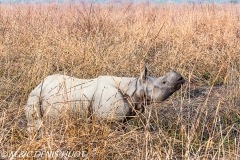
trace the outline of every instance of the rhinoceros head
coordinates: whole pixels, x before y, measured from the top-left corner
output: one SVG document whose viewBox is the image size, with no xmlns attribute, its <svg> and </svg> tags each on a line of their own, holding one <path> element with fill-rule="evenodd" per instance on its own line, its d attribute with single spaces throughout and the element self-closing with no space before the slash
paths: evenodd
<svg viewBox="0 0 240 160">
<path fill-rule="evenodd" d="M 148 99 L 146 100 L 149 102 L 160 102 L 165 100 L 170 96 L 176 91 L 180 89 L 182 84 L 186 83 L 185 82 L 184 78 L 178 73 L 172 70 L 171 70 L 163 76 L 158 78 L 153 78 L 149 76 L 147 76 L 147 67 L 145 67 L 145 68 L 141 75 L 139 79 L 140 82 L 138 83 L 140 87 L 139 88 L 137 91 L 139 95 L 143 96 Z"/>
</svg>

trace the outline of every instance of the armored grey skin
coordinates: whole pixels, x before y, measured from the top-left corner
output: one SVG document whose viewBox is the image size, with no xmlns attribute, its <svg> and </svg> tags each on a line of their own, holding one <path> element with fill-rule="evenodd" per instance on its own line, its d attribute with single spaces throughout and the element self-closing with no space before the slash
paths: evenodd
<svg viewBox="0 0 240 160">
<path fill-rule="evenodd" d="M 50 117 L 54 119 L 58 118 L 64 113 L 77 113 L 84 117 L 94 116 L 98 119 L 104 119 L 106 120 L 123 122 L 129 119 L 135 115 L 136 111 L 144 112 L 144 106 L 155 102 L 157 103 L 165 100 L 176 91 L 180 89 L 181 86 L 185 81 L 181 75 L 176 72 L 171 70 L 164 76 L 157 78 L 147 76 L 147 69 L 146 67 L 139 78 L 120 77 L 108 76 L 103 76 L 93 79 L 80 79 L 63 75 L 51 75 L 45 78 L 30 94 L 25 110 L 28 123 L 28 131 L 34 130 L 35 131 L 41 127 L 42 121 L 45 117 Z"/>
</svg>

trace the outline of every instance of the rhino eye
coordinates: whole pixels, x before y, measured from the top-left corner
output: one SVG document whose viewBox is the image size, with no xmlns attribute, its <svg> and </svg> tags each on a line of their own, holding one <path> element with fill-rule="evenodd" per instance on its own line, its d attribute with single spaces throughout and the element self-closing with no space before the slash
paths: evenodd
<svg viewBox="0 0 240 160">
<path fill-rule="evenodd" d="M 166 84 L 166 81 L 161 82 L 164 84 Z"/>
</svg>

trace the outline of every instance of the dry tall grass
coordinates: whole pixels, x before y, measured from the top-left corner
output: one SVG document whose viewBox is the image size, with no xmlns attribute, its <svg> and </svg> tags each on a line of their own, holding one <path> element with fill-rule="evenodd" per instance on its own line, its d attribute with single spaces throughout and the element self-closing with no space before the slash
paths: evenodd
<svg viewBox="0 0 240 160">
<path fill-rule="evenodd" d="M 86 159 L 174 159 L 179 158 L 192 159 L 240 159 L 240 67 L 240 5 L 205 4 L 201 5 L 173 4 L 156 5 L 147 3 L 143 4 L 88 4 L 84 3 L 74 4 L 54 4 L 0 4 L 0 11 L 0 127 L 0 152 L 9 154 L 13 151 L 55 151 L 59 149 L 63 151 L 83 151 Z M 29 135 L 25 129 L 23 109 L 29 93 L 45 76 L 55 73 L 60 73 L 81 78 L 92 78 L 102 75 L 129 76 L 134 77 L 139 76 L 140 69 L 146 62 L 149 67 L 150 75 L 154 77 L 160 76 L 171 68 L 181 73 L 189 81 L 182 89 L 163 104 L 154 104 L 151 120 L 153 131 L 149 132 L 143 128 L 146 120 L 144 115 L 134 119 L 127 124 L 127 132 L 110 129 L 106 123 L 87 123 L 80 119 L 64 119 L 53 128 L 45 126 L 38 135 Z"/>
</svg>

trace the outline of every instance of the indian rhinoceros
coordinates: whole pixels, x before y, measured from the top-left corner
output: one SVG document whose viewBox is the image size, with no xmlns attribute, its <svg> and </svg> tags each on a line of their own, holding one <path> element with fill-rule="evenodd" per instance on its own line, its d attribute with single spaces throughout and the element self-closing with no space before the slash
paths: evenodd
<svg viewBox="0 0 240 160">
<path fill-rule="evenodd" d="M 144 112 L 144 106 L 148 105 L 155 102 L 157 103 L 165 100 L 176 91 L 180 89 L 181 85 L 185 82 L 184 78 L 179 74 L 172 70 L 162 77 L 154 78 L 147 75 L 147 68 L 145 67 L 140 77 L 135 78 L 108 76 L 100 76 L 94 79 L 80 79 L 68 76 L 58 74 L 47 76 L 30 94 L 25 110 L 28 123 L 28 130 L 34 129 L 35 130 L 39 129 L 42 123 L 42 119 L 45 117 L 50 117 L 54 119 L 58 118 L 63 112 L 68 110 L 72 113 L 78 113 L 82 116 L 88 117 L 93 116 L 98 119 L 102 119 L 114 121 L 123 122 L 134 117 L 136 111 Z"/>
</svg>

